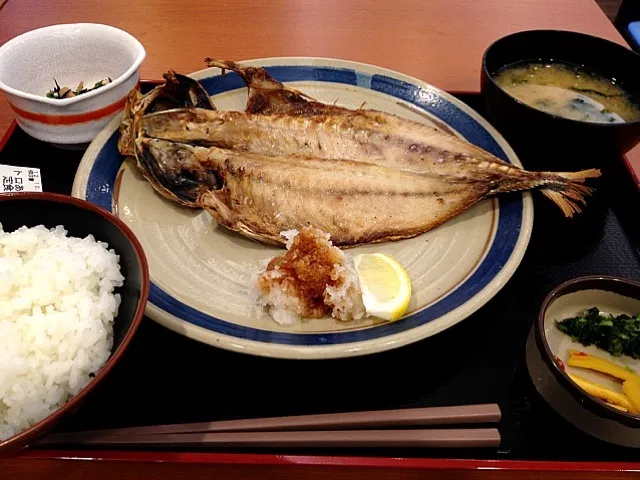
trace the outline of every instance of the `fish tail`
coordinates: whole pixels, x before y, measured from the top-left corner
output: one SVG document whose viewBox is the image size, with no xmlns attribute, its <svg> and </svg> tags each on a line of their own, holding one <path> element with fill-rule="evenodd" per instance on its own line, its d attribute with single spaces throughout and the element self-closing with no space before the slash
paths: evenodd
<svg viewBox="0 0 640 480">
<path fill-rule="evenodd" d="M 594 189 L 583 184 L 586 180 L 601 177 L 601 172 L 597 169 L 589 169 L 585 171 L 561 173 L 554 173 L 554 176 L 562 178 L 564 182 L 553 182 L 541 189 L 542 193 L 556 204 L 562 211 L 566 217 L 571 218 L 573 215 L 582 211 L 580 204 L 585 205 L 585 197 L 590 196 Z"/>
<path fill-rule="evenodd" d="M 589 169 L 576 172 L 567 172 L 555 173 L 555 175 L 562 177 L 571 182 L 583 183 L 587 180 L 593 178 L 597 178 L 601 176 L 601 171 L 598 169 Z"/>
</svg>

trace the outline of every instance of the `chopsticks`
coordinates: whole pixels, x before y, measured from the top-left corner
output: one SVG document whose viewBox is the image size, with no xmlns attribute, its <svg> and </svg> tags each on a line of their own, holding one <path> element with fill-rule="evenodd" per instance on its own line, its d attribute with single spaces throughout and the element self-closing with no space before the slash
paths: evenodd
<svg viewBox="0 0 640 480">
<path fill-rule="evenodd" d="M 404 429 L 413 427 L 446 426 L 461 426 L 473 424 L 489 424 L 498 422 L 502 416 L 497 404 L 483 404 L 449 407 L 437 407 L 280 417 L 123 428 L 53 434 L 43 439 L 39 444 L 48 446 L 65 444 L 103 446 L 190 446 L 295 447 L 419 447 L 440 448 L 497 447 L 500 442 L 499 431 L 494 428 Z"/>
<path fill-rule="evenodd" d="M 101 437 L 78 439 L 72 444 L 92 446 L 171 446 L 175 447 L 210 446 L 237 447 L 310 447 L 320 448 L 343 447 L 379 447 L 466 448 L 497 447 L 501 441 L 497 429 L 481 429 L 419 430 L 364 430 L 342 431 L 308 431 L 204 433 L 177 434 Z M 49 438 L 38 445 L 57 445 L 69 443 Z"/>
</svg>

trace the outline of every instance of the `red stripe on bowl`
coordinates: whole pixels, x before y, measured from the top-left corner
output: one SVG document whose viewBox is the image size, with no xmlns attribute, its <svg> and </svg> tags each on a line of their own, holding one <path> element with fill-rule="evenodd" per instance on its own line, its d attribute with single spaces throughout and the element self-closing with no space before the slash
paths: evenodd
<svg viewBox="0 0 640 480">
<path fill-rule="evenodd" d="M 121 99 L 107 106 L 100 109 L 80 114 L 64 115 L 55 115 L 36 113 L 24 110 L 10 103 L 9 105 L 17 115 L 25 119 L 34 121 L 45 124 L 54 125 L 73 125 L 97 120 L 114 113 L 123 108 L 127 99 L 127 95 Z"/>
</svg>

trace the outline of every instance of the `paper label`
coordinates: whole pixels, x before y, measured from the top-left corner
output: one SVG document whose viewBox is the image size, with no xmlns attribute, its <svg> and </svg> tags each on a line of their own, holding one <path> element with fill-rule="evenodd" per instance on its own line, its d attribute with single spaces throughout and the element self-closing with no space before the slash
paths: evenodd
<svg viewBox="0 0 640 480">
<path fill-rule="evenodd" d="M 0 193 L 29 192 L 42 192 L 42 185 L 40 172 L 39 168 L 9 166 L 5 165 L 0 165 L 0 176 L 1 182 Z"/>
</svg>

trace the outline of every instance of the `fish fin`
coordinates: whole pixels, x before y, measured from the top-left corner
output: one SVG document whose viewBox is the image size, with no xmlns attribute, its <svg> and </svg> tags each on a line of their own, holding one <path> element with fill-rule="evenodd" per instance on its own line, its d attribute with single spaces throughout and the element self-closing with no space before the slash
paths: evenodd
<svg viewBox="0 0 640 480">
<path fill-rule="evenodd" d="M 568 181 L 564 184 L 554 184 L 549 187 L 540 189 L 542 193 L 556 204 L 561 209 L 565 216 L 571 218 L 575 213 L 580 213 L 582 209 L 579 204 L 585 204 L 585 197 L 591 195 L 593 188 L 581 184 L 588 179 L 600 177 L 602 173 L 597 169 L 591 169 L 578 172 L 556 173 L 554 174 Z"/>
<path fill-rule="evenodd" d="M 135 87 L 128 95 L 123 112 L 123 117 L 119 127 L 119 131 L 120 135 L 118 139 L 117 146 L 120 153 L 125 156 L 133 156 L 135 153 L 134 141 L 136 137 L 135 124 L 134 126 L 135 114 L 135 108 L 140 102 L 143 96 L 140 91 L 139 87 Z"/>
<path fill-rule="evenodd" d="M 593 178 L 597 178 L 601 176 L 601 171 L 598 169 L 588 169 L 583 171 L 573 172 L 559 172 L 561 173 L 554 172 L 554 174 L 564 178 L 572 182 L 583 183 L 587 180 Z"/>
<path fill-rule="evenodd" d="M 201 192 L 197 199 L 197 203 L 204 208 L 215 218 L 217 222 L 228 228 L 234 229 L 237 219 L 235 214 L 229 206 L 229 193 L 225 186 L 221 189 L 217 190 L 210 190 Z"/>
<path fill-rule="evenodd" d="M 541 191 L 545 196 L 551 200 L 561 209 L 565 216 L 571 218 L 576 213 L 580 213 L 581 209 L 579 205 L 575 202 L 571 200 L 566 198 L 560 191 L 549 189 L 542 189 Z"/>
<path fill-rule="evenodd" d="M 271 245 L 278 247 L 282 247 L 285 246 L 285 242 L 279 237 L 275 237 L 267 233 L 258 233 L 251 228 L 245 224 L 241 222 L 237 222 L 234 229 L 235 231 L 248 238 L 261 243 Z"/>
<path fill-rule="evenodd" d="M 234 72 L 240 76 L 247 86 L 248 90 L 248 98 L 244 113 L 263 114 L 282 114 L 305 115 L 314 115 L 326 113 L 330 111 L 345 111 L 342 107 L 327 105 L 300 91 L 287 86 L 269 75 L 264 68 L 249 66 L 244 66 L 232 61 L 205 58 L 207 66 L 221 68 L 223 73 L 227 70 Z"/>
<path fill-rule="evenodd" d="M 249 66 L 243 66 L 238 63 L 232 61 L 220 60 L 210 58 L 206 58 L 205 61 L 209 67 L 216 67 L 221 69 L 225 74 L 225 70 L 229 70 L 239 75 L 243 80 L 249 89 L 275 91 L 286 91 L 309 100 L 314 101 L 316 100 L 308 95 L 292 88 L 288 87 L 268 74 L 264 68 Z"/>
<path fill-rule="evenodd" d="M 284 245 L 284 241 L 279 238 L 275 238 L 267 233 L 260 233 L 255 231 L 250 226 L 243 222 L 240 216 L 229 207 L 229 191 L 225 188 L 214 191 L 206 191 L 201 193 L 198 198 L 198 204 L 204 208 L 219 224 L 228 229 L 238 233 L 252 240 L 280 247 Z"/>
</svg>

